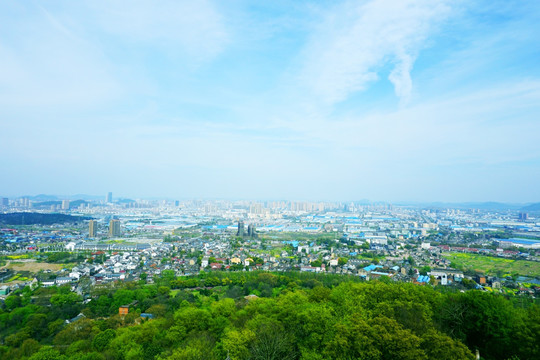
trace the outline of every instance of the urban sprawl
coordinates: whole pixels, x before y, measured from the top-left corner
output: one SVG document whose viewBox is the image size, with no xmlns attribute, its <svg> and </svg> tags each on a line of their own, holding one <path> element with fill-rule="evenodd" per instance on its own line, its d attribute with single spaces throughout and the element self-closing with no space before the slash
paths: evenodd
<svg viewBox="0 0 540 360">
<path fill-rule="evenodd" d="M 3 224 L 0 233 L 0 254 L 3 264 L 0 270 L 0 298 L 19 288 L 68 284 L 81 296 L 88 298 L 92 287 L 111 282 L 142 281 L 149 283 L 162 276 L 188 277 L 205 273 L 232 271 L 308 272 L 342 274 L 372 280 L 410 282 L 423 286 L 449 286 L 534 297 L 540 293 L 540 219 L 533 214 L 513 209 L 484 210 L 480 209 L 408 206 L 393 206 L 388 204 L 276 201 L 186 201 L 113 199 L 111 192 L 102 200 L 67 200 L 37 201 L 27 198 L 1 199 L 1 214 L 19 214 L 23 220 L 17 225 Z M 66 214 L 83 220 L 50 224 L 27 224 L 33 214 Z"/>
</svg>

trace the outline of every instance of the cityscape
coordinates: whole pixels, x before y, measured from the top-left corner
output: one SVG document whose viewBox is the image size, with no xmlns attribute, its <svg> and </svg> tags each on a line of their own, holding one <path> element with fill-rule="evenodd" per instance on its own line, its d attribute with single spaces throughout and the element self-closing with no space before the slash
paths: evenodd
<svg viewBox="0 0 540 360">
<path fill-rule="evenodd" d="M 537 204 L 522 207 L 488 204 L 488 208 L 445 208 L 434 205 L 426 207 L 360 202 L 247 201 L 201 200 L 180 201 L 115 199 L 110 191 L 100 200 L 60 200 L 38 201 L 23 197 L 15 199 L 1 198 L 4 214 L 18 215 L 19 227 L 1 229 L 2 255 L 23 261 L 34 262 L 41 254 L 58 253 L 76 254 L 81 258 L 80 265 L 54 272 L 32 274 L 27 281 L 15 281 L 17 276 L 26 277 L 27 273 L 3 268 L 2 280 L 12 280 L 1 287 L 4 297 L 13 288 L 42 284 L 49 285 L 70 283 L 81 296 L 89 297 L 89 289 L 78 285 L 83 277 L 87 286 L 112 281 L 140 280 L 142 275 L 149 281 L 169 269 L 177 276 L 192 276 L 202 272 L 225 271 L 295 271 L 354 275 L 366 280 L 387 277 L 393 281 L 424 283 L 462 288 L 473 287 L 487 291 L 537 297 L 540 289 L 540 223 Z M 70 216 L 65 222 L 42 225 L 31 217 L 35 214 L 62 214 Z"/>
<path fill-rule="evenodd" d="M 50 306 L 62 311 L 52 347 L 34 346 L 35 355 L 47 350 L 60 357 L 57 346 L 75 346 L 71 336 L 82 336 L 84 327 L 103 320 L 103 335 L 95 336 L 91 346 L 114 358 L 122 357 L 125 350 L 112 350 L 113 335 L 125 326 L 144 329 L 147 321 L 168 331 L 168 313 L 174 308 L 176 321 L 188 321 L 189 313 L 209 302 L 211 309 L 225 304 L 242 309 L 263 299 L 276 299 L 306 292 L 314 296 L 324 289 L 336 293 L 356 283 L 367 285 L 366 292 L 371 287 L 389 286 L 390 306 L 403 296 L 393 291 L 403 291 L 411 297 L 415 288 L 433 292 L 424 301 L 438 293 L 448 294 L 443 310 L 455 301 L 451 294 L 481 293 L 505 298 L 533 310 L 540 295 L 540 204 L 516 205 L 497 203 L 455 204 L 451 207 L 434 204 L 426 205 L 360 201 L 341 202 L 132 199 L 116 198 L 109 192 L 104 196 L 80 196 L 86 199 L 48 195 L 2 198 L 0 218 L 0 301 L 6 314 L 15 314 L 18 306 Z M 256 342 L 249 348 L 236 346 L 246 334 L 227 345 L 227 357 L 242 358 L 250 352 L 268 353 L 266 347 Z M 269 347 L 283 358 L 297 346 L 289 339 Z M 447 352 L 450 357 L 472 358 L 473 352 L 457 342 Z M 30 345 L 30 339 L 16 340 L 17 333 L 2 340 L 7 346 Z M 189 342 L 180 352 L 195 348 L 201 351 L 212 344 L 196 345 Z M 460 316 L 449 312 L 440 318 L 451 324 Z M 496 357 L 487 347 L 476 351 L 477 358 L 481 352 Z M 202 312 L 195 316 L 198 321 L 211 314 Z M 106 336 L 105 346 L 95 342 Z M 142 357 L 147 350 L 140 348 L 137 357 Z M 320 319 L 314 318 L 313 325 L 320 326 Z M 301 309 L 290 309 L 300 317 Z M 338 357 L 327 347 L 325 353 Z M 126 338 L 129 348 L 137 347 Z M 268 325 L 260 325 L 264 335 Z M 383 342 L 382 350 L 392 346 Z M 225 350 L 214 350 L 223 356 Z M 226 332 L 224 341 L 233 333 Z M 477 317 L 476 309 L 469 313 Z"/>
<path fill-rule="evenodd" d="M 317 1 L 251 0 L 162 0 L 0 1 L 0 360 L 540 360 L 540 46 L 540 2 L 531 0 L 321 0 Z"/>
</svg>

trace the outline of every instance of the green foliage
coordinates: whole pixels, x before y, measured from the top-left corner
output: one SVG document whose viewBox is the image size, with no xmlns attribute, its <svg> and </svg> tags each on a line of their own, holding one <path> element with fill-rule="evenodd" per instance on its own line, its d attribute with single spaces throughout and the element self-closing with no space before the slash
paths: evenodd
<svg viewBox="0 0 540 360">
<path fill-rule="evenodd" d="M 56 306 L 63 307 L 68 305 L 72 305 L 83 300 L 81 296 L 71 292 L 67 294 L 56 294 L 52 296 L 50 300 L 51 304 Z"/>
<path fill-rule="evenodd" d="M 187 278 L 177 278 L 172 274 L 166 274 L 167 280 L 158 280 L 156 284 L 124 283 L 93 289 L 90 304 L 82 305 L 79 298 L 66 287 L 22 291 L 23 295 L 11 295 L 14 299 L 7 302 L 10 308 L 0 312 L 0 340 L 4 344 L 0 349 L 0 357 L 12 359 L 83 359 L 87 360 L 118 359 L 194 359 L 223 360 L 228 354 L 233 359 L 344 359 L 474 359 L 473 352 L 478 348 L 483 358 L 501 360 L 514 357 L 522 359 L 540 358 L 540 308 L 532 302 L 512 302 L 502 296 L 476 291 L 442 293 L 431 287 L 382 281 L 363 282 L 356 277 L 329 274 L 291 273 L 269 273 L 252 271 L 239 273 L 219 272 Z M 66 325 L 63 320 L 74 311 L 84 313 L 87 317 Z M 131 304 L 129 315 L 118 316 L 118 306 Z M 140 319 L 140 312 L 154 313 L 154 320 Z M 37 304 L 25 304 L 25 298 L 45 298 Z M 259 298 L 243 298 L 249 294 L 258 294 Z"/>
<path fill-rule="evenodd" d="M 105 331 L 101 332 L 95 336 L 93 340 L 92 345 L 96 350 L 100 352 L 104 351 L 111 341 L 115 336 L 116 335 L 114 330 L 110 329 L 106 329 Z"/>
<path fill-rule="evenodd" d="M 316 267 L 321 267 L 322 263 L 322 261 L 320 260 L 316 260 L 311 262 L 311 266 Z"/>
<path fill-rule="evenodd" d="M 29 358 L 29 360 L 65 360 L 68 358 L 67 357 L 61 354 L 58 350 L 48 347 L 43 347 L 45 348 L 42 348 L 36 353 Z"/>
<path fill-rule="evenodd" d="M 423 267 L 419 269 L 420 274 L 423 275 L 427 275 L 430 271 L 431 273 L 431 267 L 427 266 L 423 266 Z"/>
<path fill-rule="evenodd" d="M 69 259 L 71 258 L 71 254 L 68 252 L 55 252 L 53 253 L 48 253 L 47 256 L 46 261 L 50 263 L 56 263 L 65 262 Z"/>
</svg>

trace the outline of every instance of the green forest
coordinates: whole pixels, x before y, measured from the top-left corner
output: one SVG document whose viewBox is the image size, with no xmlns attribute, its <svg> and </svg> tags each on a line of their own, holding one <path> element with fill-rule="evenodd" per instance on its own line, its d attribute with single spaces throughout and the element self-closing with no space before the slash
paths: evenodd
<svg viewBox="0 0 540 360">
<path fill-rule="evenodd" d="M 69 223 L 75 223 L 90 219 L 89 217 L 81 216 L 75 216 L 64 214 L 55 213 L 51 214 L 45 213 L 23 212 L 14 212 L 12 213 L 4 213 L 0 214 L 0 224 L 7 226 L 12 225 L 34 225 L 38 224 L 43 225 L 47 225 Z"/>
<path fill-rule="evenodd" d="M 325 359 L 436 359 L 441 360 L 474 359 L 477 349 L 483 359 L 540 359 L 540 307 L 530 299 L 498 295 L 479 291 L 455 292 L 440 288 L 391 282 L 387 279 L 365 282 L 348 276 L 298 273 L 241 272 L 235 273 L 208 273 L 190 278 L 178 278 L 166 271 L 152 285 L 142 281 L 93 286 L 90 299 L 85 299 L 72 292 L 68 286 L 18 290 L 7 297 L 0 311 L 0 356 L 4 359 L 86 359 L 168 359 L 203 360 L 292 359 L 320 360 Z M 129 314 L 118 314 L 120 306 L 129 306 Z"/>
</svg>

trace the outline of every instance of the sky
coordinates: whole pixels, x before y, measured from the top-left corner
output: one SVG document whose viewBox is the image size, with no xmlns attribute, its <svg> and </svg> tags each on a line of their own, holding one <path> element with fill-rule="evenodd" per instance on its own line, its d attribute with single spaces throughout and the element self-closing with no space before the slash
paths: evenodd
<svg viewBox="0 0 540 360">
<path fill-rule="evenodd" d="M 535 0 L 507 1 L 370 0 L 366 1 L 210 1 L 16 1 L 0 0 L 0 195 L 9 197 L 40 194 L 106 194 L 134 198 L 152 197 L 246 199 L 414 201 L 495 201 L 523 203 L 540 202 L 540 2 Z"/>
</svg>

